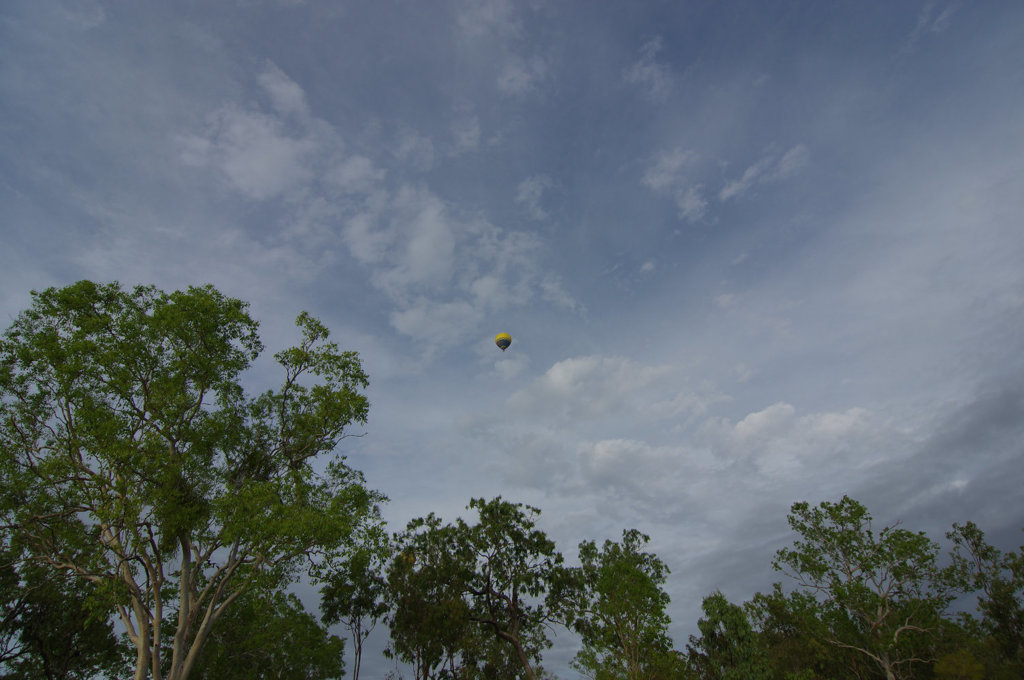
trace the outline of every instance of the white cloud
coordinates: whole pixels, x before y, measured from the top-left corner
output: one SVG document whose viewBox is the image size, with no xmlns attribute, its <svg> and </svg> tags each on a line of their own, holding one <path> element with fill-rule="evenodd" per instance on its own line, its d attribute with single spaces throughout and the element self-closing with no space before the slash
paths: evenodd
<svg viewBox="0 0 1024 680">
<path fill-rule="evenodd" d="M 479 118 L 474 115 L 466 115 L 455 120 L 452 125 L 452 131 L 454 139 L 453 152 L 456 154 L 474 150 L 479 147 L 481 135 L 481 130 Z"/>
<path fill-rule="evenodd" d="M 786 179 L 792 176 L 805 167 L 809 161 L 809 152 L 806 146 L 802 144 L 797 144 L 786 152 L 779 161 L 770 179 L 777 180 Z"/>
<path fill-rule="evenodd" d="M 539 418 L 546 421 L 571 421 L 577 424 L 585 420 L 595 420 L 614 413 L 620 417 L 637 412 L 642 389 L 666 378 L 674 371 L 671 367 L 643 365 L 621 357 L 610 357 L 594 355 L 567 359 L 557 362 L 543 375 L 526 388 L 515 393 L 508 399 L 508 407 L 528 419 Z"/>
<path fill-rule="evenodd" d="M 730 182 L 719 192 L 719 199 L 724 201 L 746 192 L 760 176 L 764 174 L 767 169 L 772 163 L 774 159 L 768 158 L 762 158 L 754 164 L 747 168 L 741 178 Z"/>
<path fill-rule="evenodd" d="M 522 28 L 520 22 L 514 17 L 514 7 L 511 0 L 462 0 L 457 15 L 457 25 L 466 36 L 478 38 L 493 34 L 504 36 L 510 36 L 518 34 Z"/>
<path fill-rule="evenodd" d="M 428 137 L 422 136 L 413 130 L 406 128 L 400 133 L 394 147 L 393 153 L 398 160 L 411 166 L 420 171 L 429 171 L 434 165 L 435 155 L 433 141 Z"/>
<path fill-rule="evenodd" d="M 341 238 L 353 256 L 371 268 L 371 282 L 397 306 L 391 317 L 393 327 L 401 333 L 420 338 L 431 352 L 466 335 L 470 328 L 489 312 L 524 304 L 538 298 L 572 309 L 576 304 L 553 275 L 541 271 L 542 242 L 536 237 L 523 231 L 503 230 L 487 222 L 455 215 L 443 200 L 423 186 L 404 186 L 394 193 L 379 191 L 369 197 L 359 212 L 346 219 Z M 415 323 L 430 316 L 445 319 L 445 323 Z"/>
<path fill-rule="evenodd" d="M 948 28 L 957 9 L 957 3 L 946 3 L 941 10 L 935 10 L 938 3 L 929 2 L 919 11 L 917 21 L 904 46 L 902 52 L 907 53 L 913 52 L 922 38 L 930 34 L 935 35 L 941 34 Z"/>
<path fill-rule="evenodd" d="M 294 200 L 298 211 L 307 210 L 302 204 L 308 197 L 316 195 L 315 184 L 321 181 L 329 191 L 367 192 L 384 177 L 383 171 L 376 169 L 369 159 L 356 155 L 345 157 L 340 139 L 331 125 L 310 115 L 302 88 L 273 63 L 269 62 L 256 78 L 268 97 L 271 110 L 265 111 L 253 106 L 223 105 L 210 115 L 205 129 L 177 136 L 179 160 L 185 165 L 192 167 L 209 167 L 220 173 L 230 186 L 250 199 L 261 201 L 287 196 Z"/>
<path fill-rule="evenodd" d="M 624 77 L 626 81 L 641 86 L 648 97 L 657 102 L 663 102 L 671 92 L 672 86 L 671 74 L 667 65 L 656 60 L 656 56 L 663 48 L 663 41 L 661 37 L 655 37 L 643 45 L 640 49 L 640 58 L 624 71 Z"/>
<path fill-rule="evenodd" d="M 358 155 L 352 155 L 337 162 L 324 173 L 322 180 L 328 185 L 344 193 L 368 193 L 386 177 L 386 171 L 375 167 L 371 159 Z"/>
<path fill-rule="evenodd" d="M 668 399 L 659 401 L 653 401 L 650 405 L 650 413 L 660 419 L 677 421 L 681 419 L 686 423 L 691 423 L 697 418 L 707 415 L 714 404 L 728 401 L 728 398 L 720 394 L 709 385 L 704 385 L 697 388 L 680 391 Z"/>
<path fill-rule="evenodd" d="M 591 506 L 624 527 L 641 520 L 646 527 L 677 526 L 684 520 L 693 532 L 720 531 L 722 522 L 769 505 L 785 506 L 795 498 L 807 497 L 809 479 L 816 485 L 813 497 L 848 491 L 876 474 L 877 466 L 909 452 L 907 437 L 863 408 L 802 413 L 793 405 L 781 401 L 733 420 L 716 416 L 713 409 L 731 401 L 710 386 L 678 390 L 676 369 L 643 365 L 617 357 L 580 357 L 555 363 L 545 374 L 509 398 L 500 414 L 474 426 L 474 433 L 488 442 L 501 441 L 515 461 L 497 465 L 508 483 L 543 491 L 545 498 L 559 498 L 576 508 Z"/>
<path fill-rule="evenodd" d="M 776 435 L 791 422 L 796 411 L 790 404 L 782 403 L 776 403 L 761 411 L 749 414 L 734 426 L 734 431 L 740 442 L 747 444 Z"/>
<path fill-rule="evenodd" d="M 92 0 L 79 0 L 72 3 L 61 5 L 58 10 L 65 20 L 82 30 L 89 30 L 105 24 L 107 20 L 107 16 L 103 7 Z"/>
<path fill-rule="evenodd" d="M 477 310 L 469 303 L 460 301 L 442 302 L 422 298 L 416 300 L 410 305 L 400 310 L 392 312 L 390 316 L 393 327 L 401 333 L 412 338 L 422 339 L 428 354 L 432 353 L 440 344 L 453 342 L 465 334 L 467 329 L 471 327 L 477 318 Z"/>
<path fill-rule="evenodd" d="M 530 59 L 523 59 L 519 57 L 512 57 L 504 65 L 497 79 L 497 88 L 502 94 L 514 96 L 522 95 L 532 90 L 545 79 L 548 69 L 544 60 L 536 56 Z"/>
<path fill-rule="evenodd" d="M 375 263 L 386 265 L 376 269 L 373 275 L 375 285 L 399 300 L 410 296 L 443 289 L 453 276 L 455 268 L 455 256 L 458 225 L 453 223 L 443 202 L 435 195 L 422 187 L 412 187 L 407 185 L 400 188 L 388 203 L 385 229 L 367 234 L 368 225 L 362 224 L 360 236 L 371 239 L 382 238 L 379 242 L 386 245 L 373 251 L 377 255 Z"/>
<path fill-rule="evenodd" d="M 529 365 L 529 360 L 527 356 L 523 354 L 508 355 L 503 353 L 502 357 L 494 362 L 495 370 L 503 379 L 508 380 L 521 374 Z"/>
<path fill-rule="evenodd" d="M 540 279 L 539 283 L 542 299 L 546 300 L 556 305 L 557 307 L 571 311 L 585 311 L 578 301 L 565 289 L 560 277 L 552 273 L 547 273 Z"/>
<path fill-rule="evenodd" d="M 317 149 L 312 139 L 292 136 L 285 133 L 279 121 L 273 117 L 229 106 L 221 109 L 212 116 L 207 132 L 203 135 L 186 135 L 181 138 L 181 160 L 188 165 L 209 165 L 219 170 L 236 190 L 255 200 L 268 200 L 311 179 L 309 156 Z"/>
<path fill-rule="evenodd" d="M 518 186 L 516 198 L 516 202 L 524 206 L 530 216 L 535 220 L 541 221 L 547 219 L 548 213 L 542 208 L 542 200 L 545 193 L 555 185 L 549 176 L 542 174 L 538 174 L 524 179 Z"/>
<path fill-rule="evenodd" d="M 677 191 L 675 196 L 679 217 L 692 223 L 700 221 L 705 215 L 708 203 L 701 193 L 702 185 L 697 184 L 681 188 Z"/>
<path fill-rule="evenodd" d="M 741 196 L 757 184 L 764 184 L 784 180 L 793 176 L 801 170 L 808 164 L 809 152 L 806 146 L 802 144 L 797 144 L 780 156 L 777 152 L 771 152 L 757 161 L 746 169 L 740 178 L 727 183 L 719 192 L 719 200 L 724 201 Z"/>
<path fill-rule="evenodd" d="M 305 118 L 308 113 L 305 98 L 305 94 L 301 87 L 274 64 L 270 62 L 264 72 L 260 74 L 259 79 L 260 84 L 266 91 L 270 97 L 273 106 L 279 113 L 287 115 L 292 114 Z"/>
<path fill-rule="evenodd" d="M 588 489 L 595 491 L 609 490 L 629 493 L 632 497 L 647 500 L 658 491 L 658 477 L 654 471 L 678 467 L 678 463 L 672 460 L 679 457 L 680 450 L 669 447 L 653 447 L 644 442 L 630 439 L 608 439 L 595 442 L 581 443 L 577 450 L 577 463 L 580 475 Z"/>
<path fill-rule="evenodd" d="M 728 309 L 734 307 L 739 303 L 740 299 L 738 295 L 730 293 L 725 293 L 715 296 L 714 301 L 715 306 L 720 309 Z"/>
<path fill-rule="evenodd" d="M 642 182 L 652 189 L 657 190 L 669 189 L 677 185 L 685 179 L 683 169 L 694 162 L 698 158 L 697 154 L 693 151 L 677 148 L 670 151 L 660 153 L 655 163 L 643 174 Z"/>
<path fill-rule="evenodd" d="M 656 191 L 671 194 L 675 200 L 679 218 L 693 223 L 701 220 L 706 213 L 708 204 L 702 193 L 702 185 L 691 181 L 688 176 L 688 170 L 698 161 L 698 155 L 693 151 L 676 148 L 670 151 L 660 153 L 655 161 L 644 173 L 641 180 L 643 184 Z"/>
</svg>

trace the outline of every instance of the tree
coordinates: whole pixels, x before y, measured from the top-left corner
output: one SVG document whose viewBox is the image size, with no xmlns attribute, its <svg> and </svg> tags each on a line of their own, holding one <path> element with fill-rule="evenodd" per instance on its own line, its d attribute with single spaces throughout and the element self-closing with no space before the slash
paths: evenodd
<svg viewBox="0 0 1024 680">
<path fill-rule="evenodd" d="M 936 662 L 934 669 L 935 677 L 941 680 L 981 680 L 986 677 L 984 665 L 980 662 L 966 649 L 959 650 L 945 655 Z"/>
<path fill-rule="evenodd" d="M 479 522 L 471 525 L 460 519 L 452 524 L 443 524 L 434 514 L 410 522 L 405 533 L 395 538 L 399 549 L 388 576 L 394 611 L 390 624 L 396 654 L 416 667 L 417 678 L 423 680 L 445 674 L 449 677 L 515 677 L 521 673 L 532 680 L 538 677 L 537 661 L 542 649 L 550 645 L 544 630 L 564 608 L 550 599 L 565 592 L 558 584 L 564 573 L 562 559 L 551 540 L 533 523 L 539 509 L 498 499 L 473 499 L 467 507 L 478 512 Z"/>
<path fill-rule="evenodd" d="M 635 529 L 623 531 L 621 544 L 607 540 L 599 551 L 594 541 L 584 541 L 579 546 L 580 567 L 573 570 L 576 582 L 576 590 L 572 605 L 572 627 L 581 636 L 583 647 L 573 663 L 578 669 L 593 678 L 636 680 L 651 678 L 654 670 L 672 651 L 672 643 L 667 633 L 670 620 L 666 612 L 669 598 L 662 588 L 670 569 L 655 555 L 642 550 L 651 539 Z"/>
<path fill-rule="evenodd" d="M 538 673 L 534 663 L 543 648 L 551 646 L 545 632 L 545 626 L 557 621 L 562 604 L 551 600 L 564 592 L 557 583 L 564 573 L 561 567 L 563 558 L 547 535 L 536 528 L 534 518 L 541 513 L 538 508 L 507 502 L 499 497 L 491 500 L 472 499 L 467 508 L 477 510 L 479 522 L 471 526 L 459 520 L 456 536 L 459 554 L 469 554 L 472 560 L 467 563 L 462 586 L 468 598 L 470 621 L 483 626 L 498 639 L 511 646 L 527 677 L 536 680 Z"/>
<path fill-rule="evenodd" d="M 702 600 L 702 610 L 705 616 L 697 622 L 701 637 L 691 636 L 688 651 L 690 663 L 703 680 L 766 680 L 770 677 L 753 628 L 743 608 L 728 601 L 721 592 L 716 592 Z"/>
<path fill-rule="evenodd" d="M 200 655 L 193 673 L 194 680 L 330 680 L 341 678 L 344 672 L 344 640 L 328 633 L 304 607 L 295 595 L 276 592 L 267 596 L 250 591 L 242 596 L 225 613 L 220 623 L 211 633 Z"/>
<path fill-rule="evenodd" d="M 7 666 L 12 672 L 0 675 L 11 680 L 23 678 L 45 678 L 49 680 L 89 679 L 101 672 L 112 673 L 123 662 L 122 651 L 105 612 L 96 612 L 89 604 L 96 587 L 64 574 L 54 575 L 20 558 L 16 549 L 9 549 L 0 554 L 0 608 L 4 612 L 0 621 L 0 667 Z"/>
<path fill-rule="evenodd" d="M 829 643 L 830 634 L 825 622 L 820 619 L 820 604 L 813 594 L 802 591 L 784 592 L 780 583 L 775 583 L 770 594 L 758 593 L 744 607 L 756 632 L 763 662 L 772 673 L 771 677 L 781 680 L 796 680 L 816 678 L 864 677 L 872 674 L 873 667 L 868 657 Z"/>
<path fill-rule="evenodd" d="M 457 555 L 456 527 L 444 524 L 432 513 L 426 517 L 410 520 L 404 532 L 394 536 L 395 549 L 387 577 L 387 596 L 390 607 L 389 623 L 391 647 L 388 653 L 413 666 L 415 680 L 428 680 L 444 675 L 455 676 L 462 665 L 462 655 L 474 648 L 468 606 L 464 598 L 462 582 L 468 555 Z"/>
<path fill-rule="evenodd" d="M 987 663 L 987 677 L 1020 677 L 1024 672 L 1024 546 L 1017 552 L 1004 553 L 987 542 L 983 531 L 970 521 L 963 525 L 955 524 L 946 537 L 953 542 L 952 559 L 954 569 L 961 579 L 965 589 L 978 594 L 978 607 L 982 618 L 979 622 L 969 615 L 963 615 L 962 619 L 968 628 L 983 636 L 983 649 L 978 650 Z M 957 663 L 967 663 L 962 652 L 957 657 Z"/>
<path fill-rule="evenodd" d="M 354 549 L 342 565 L 328 576 L 321 591 L 322 603 L 322 619 L 326 624 L 343 623 L 350 632 L 354 655 L 352 678 L 358 680 L 361 665 L 363 644 L 378 622 L 388 612 L 387 585 L 384 570 L 391 555 L 391 549 L 385 533 L 378 526 L 374 528 L 360 539 L 358 547 Z"/>
<path fill-rule="evenodd" d="M 911 676 L 913 664 L 934 660 L 929 635 L 937 631 L 946 610 L 956 593 L 950 574 L 936 566 L 938 546 L 923 533 L 914 533 L 895 526 L 885 527 L 876 535 L 872 528 L 870 515 L 862 504 L 845 496 L 837 503 L 824 502 L 814 509 L 804 502 L 794 504 L 788 517 L 790 526 L 800 537 L 792 547 L 777 551 L 774 568 L 788 574 L 805 590 L 816 597 L 828 642 L 866 657 L 890 680 Z"/>
<path fill-rule="evenodd" d="M 0 516 L 37 564 L 90 581 L 120 619 L 135 649 L 135 679 L 182 680 L 189 675 L 207 638 L 233 602 L 248 591 L 271 592 L 296 579 L 302 570 L 337 559 L 358 527 L 375 518 L 382 496 L 366 488 L 361 475 L 331 454 L 351 423 L 365 423 L 369 403 L 360 391 L 368 384 L 355 352 L 340 352 L 321 323 L 304 312 L 298 318 L 302 342 L 275 355 L 284 372 L 283 386 L 251 398 L 244 393 L 239 377 L 263 349 L 246 305 L 206 285 L 168 294 L 147 285 L 124 291 L 118 284 L 81 283 L 32 293 L 32 306 L 19 315 L 0 341 L 0 473 L 3 479 Z M 327 466 L 312 464 L 326 454 Z M 165 630 L 174 630 L 165 648 Z"/>
</svg>

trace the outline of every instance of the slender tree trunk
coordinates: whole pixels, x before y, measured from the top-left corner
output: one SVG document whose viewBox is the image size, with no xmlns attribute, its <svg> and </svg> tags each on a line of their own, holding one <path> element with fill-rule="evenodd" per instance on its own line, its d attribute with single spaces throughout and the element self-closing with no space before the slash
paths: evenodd
<svg viewBox="0 0 1024 680">
<path fill-rule="evenodd" d="M 536 675 L 524 650 L 517 640 L 513 640 L 513 645 L 527 675 L 530 680 L 536 680 Z"/>
<path fill-rule="evenodd" d="M 888 654 L 885 654 L 881 659 L 884 672 L 887 680 L 896 680 L 896 676 L 893 670 Z"/>
</svg>

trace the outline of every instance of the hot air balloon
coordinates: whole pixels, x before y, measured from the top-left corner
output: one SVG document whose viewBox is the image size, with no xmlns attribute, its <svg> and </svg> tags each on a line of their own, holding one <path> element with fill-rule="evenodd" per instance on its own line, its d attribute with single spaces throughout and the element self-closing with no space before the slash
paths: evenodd
<svg viewBox="0 0 1024 680">
<path fill-rule="evenodd" d="M 511 336 L 507 333 L 500 333 L 495 336 L 495 343 L 503 352 L 510 346 L 511 342 Z"/>
</svg>

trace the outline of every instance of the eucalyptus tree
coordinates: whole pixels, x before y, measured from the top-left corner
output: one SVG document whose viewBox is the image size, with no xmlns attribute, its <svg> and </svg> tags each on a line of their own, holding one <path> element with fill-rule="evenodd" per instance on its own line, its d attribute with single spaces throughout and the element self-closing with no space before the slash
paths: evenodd
<svg viewBox="0 0 1024 680">
<path fill-rule="evenodd" d="M 869 677 L 874 673 L 874 664 L 867 656 L 829 643 L 830 633 L 825 621 L 820 619 L 821 607 L 814 595 L 800 590 L 785 592 L 781 583 L 775 583 L 769 593 L 757 593 L 744 607 L 751 624 L 757 632 L 757 639 L 764 665 L 773 671 L 773 678 L 792 680 L 820 678 Z"/>
<path fill-rule="evenodd" d="M 63 574 L 53 574 L 26 560 L 15 547 L 0 551 L 0 676 L 8 680 L 19 680 L 23 678 L 44 678 L 48 680 L 85 680 L 101 674 L 113 675 L 123 664 L 123 648 L 116 636 L 107 613 L 94 611 L 91 601 L 96 586 Z"/>
<path fill-rule="evenodd" d="M 1017 551 L 1003 552 L 988 543 L 982 530 L 971 521 L 961 525 L 956 523 L 946 537 L 953 542 L 952 559 L 954 568 L 963 581 L 965 588 L 978 595 L 979 620 L 968 614 L 961 615 L 968 628 L 983 638 L 981 643 L 988 653 L 979 654 L 986 663 L 988 677 L 1024 677 L 1024 546 Z"/>
<path fill-rule="evenodd" d="M 872 517 L 861 503 L 845 496 L 837 503 L 824 502 L 813 508 L 807 502 L 794 503 L 787 519 L 799 537 L 792 547 L 777 551 L 774 567 L 791 576 L 802 589 L 815 597 L 825 639 L 831 644 L 865 657 L 889 680 L 912 677 L 914 664 L 934 662 L 934 643 L 948 606 L 959 592 L 950 571 L 937 565 L 938 546 L 922 532 L 916 533 L 891 525 L 876 533 L 872 527 Z"/>
<path fill-rule="evenodd" d="M 574 660 L 574 665 L 590 677 L 631 680 L 653 677 L 654 670 L 674 654 L 667 629 L 671 622 L 666 610 L 670 600 L 662 588 L 670 571 L 663 561 L 655 555 L 643 550 L 650 538 L 634 528 L 623 532 L 621 542 L 606 540 L 599 551 L 594 541 L 584 541 L 579 546 L 580 567 L 568 570 L 573 577 L 574 590 L 569 618 L 573 629 L 581 636 L 583 647 Z"/>
<path fill-rule="evenodd" d="M 118 284 L 81 283 L 32 293 L 32 305 L 18 316 L 0 340 L 0 512 L 4 526 L 23 543 L 36 564 L 93 583 L 111 611 L 119 617 L 135 650 L 135 679 L 182 680 L 189 675 L 206 640 L 232 603 L 248 590 L 270 592 L 299 577 L 302 571 L 338 558 L 360 526 L 375 519 L 382 495 L 367 489 L 362 476 L 333 452 L 351 424 L 366 422 L 366 378 L 356 354 L 327 341 L 328 328 L 304 312 L 297 317 L 301 342 L 274 355 L 284 374 L 280 388 L 247 396 L 240 378 L 263 349 L 247 304 L 207 286 L 166 293 L 148 285 L 126 290 Z M 165 647 L 165 629 L 174 631 Z"/>
<path fill-rule="evenodd" d="M 456 676 L 463 665 L 463 655 L 473 656 L 475 648 L 467 603 L 464 596 L 462 583 L 468 556 L 458 553 L 459 543 L 455 537 L 455 526 L 443 524 L 441 519 L 432 513 L 424 518 L 417 518 L 409 522 L 405 530 L 395 536 L 393 556 L 387 572 L 388 621 L 391 643 L 386 653 L 412 666 L 414 680 L 429 680 L 445 676 Z"/>
<path fill-rule="evenodd" d="M 563 604 L 560 600 L 566 592 L 561 583 L 564 578 L 563 557 L 556 549 L 555 543 L 536 527 L 535 518 L 541 513 L 536 507 L 505 501 L 499 497 L 490 500 L 472 499 L 467 507 L 478 512 L 478 522 L 470 526 L 460 519 L 457 526 L 456 539 L 460 554 L 467 554 L 471 560 L 465 565 L 462 587 L 468 599 L 470 621 L 482 626 L 499 640 L 510 645 L 526 676 L 532 680 L 538 678 L 540 653 L 551 644 L 546 632 L 549 627 L 560 622 Z"/>
<path fill-rule="evenodd" d="M 193 680 L 337 680 L 344 676 L 344 640 L 329 633 L 313 615 L 307 611 L 295 595 L 279 591 L 267 594 L 250 591 L 241 596 L 224 614 L 219 625 L 213 629 L 198 659 L 192 674 Z"/>
<path fill-rule="evenodd" d="M 567 591 L 559 585 L 564 577 L 563 558 L 550 538 L 534 524 L 539 509 L 498 499 L 472 499 L 466 509 L 475 510 L 479 519 L 471 525 L 461 518 L 447 525 L 434 515 L 410 521 L 405 532 L 396 538 L 397 552 L 389 573 L 389 590 L 394 609 L 390 620 L 393 651 L 402 659 L 414 665 L 418 680 L 443 676 L 486 677 L 500 669 L 503 677 L 539 678 L 541 651 L 551 645 L 546 630 L 557 621 L 564 606 L 554 601 Z"/>
<path fill-rule="evenodd" d="M 703 599 L 702 606 L 703 617 L 698 621 L 699 637 L 691 635 L 688 647 L 688 655 L 691 666 L 703 680 L 768 680 L 770 676 L 764 656 L 758 642 L 757 635 L 744 609 L 738 605 L 732 603 L 719 591 Z"/>
<path fill-rule="evenodd" d="M 391 557 L 391 547 L 387 535 L 380 526 L 374 526 L 357 538 L 357 544 L 343 562 L 326 575 L 321 592 L 322 620 L 328 624 L 342 623 L 348 630 L 353 649 L 352 679 L 358 680 L 362 661 L 363 645 L 376 626 L 389 610 L 387 595 L 386 567 Z"/>
</svg>

